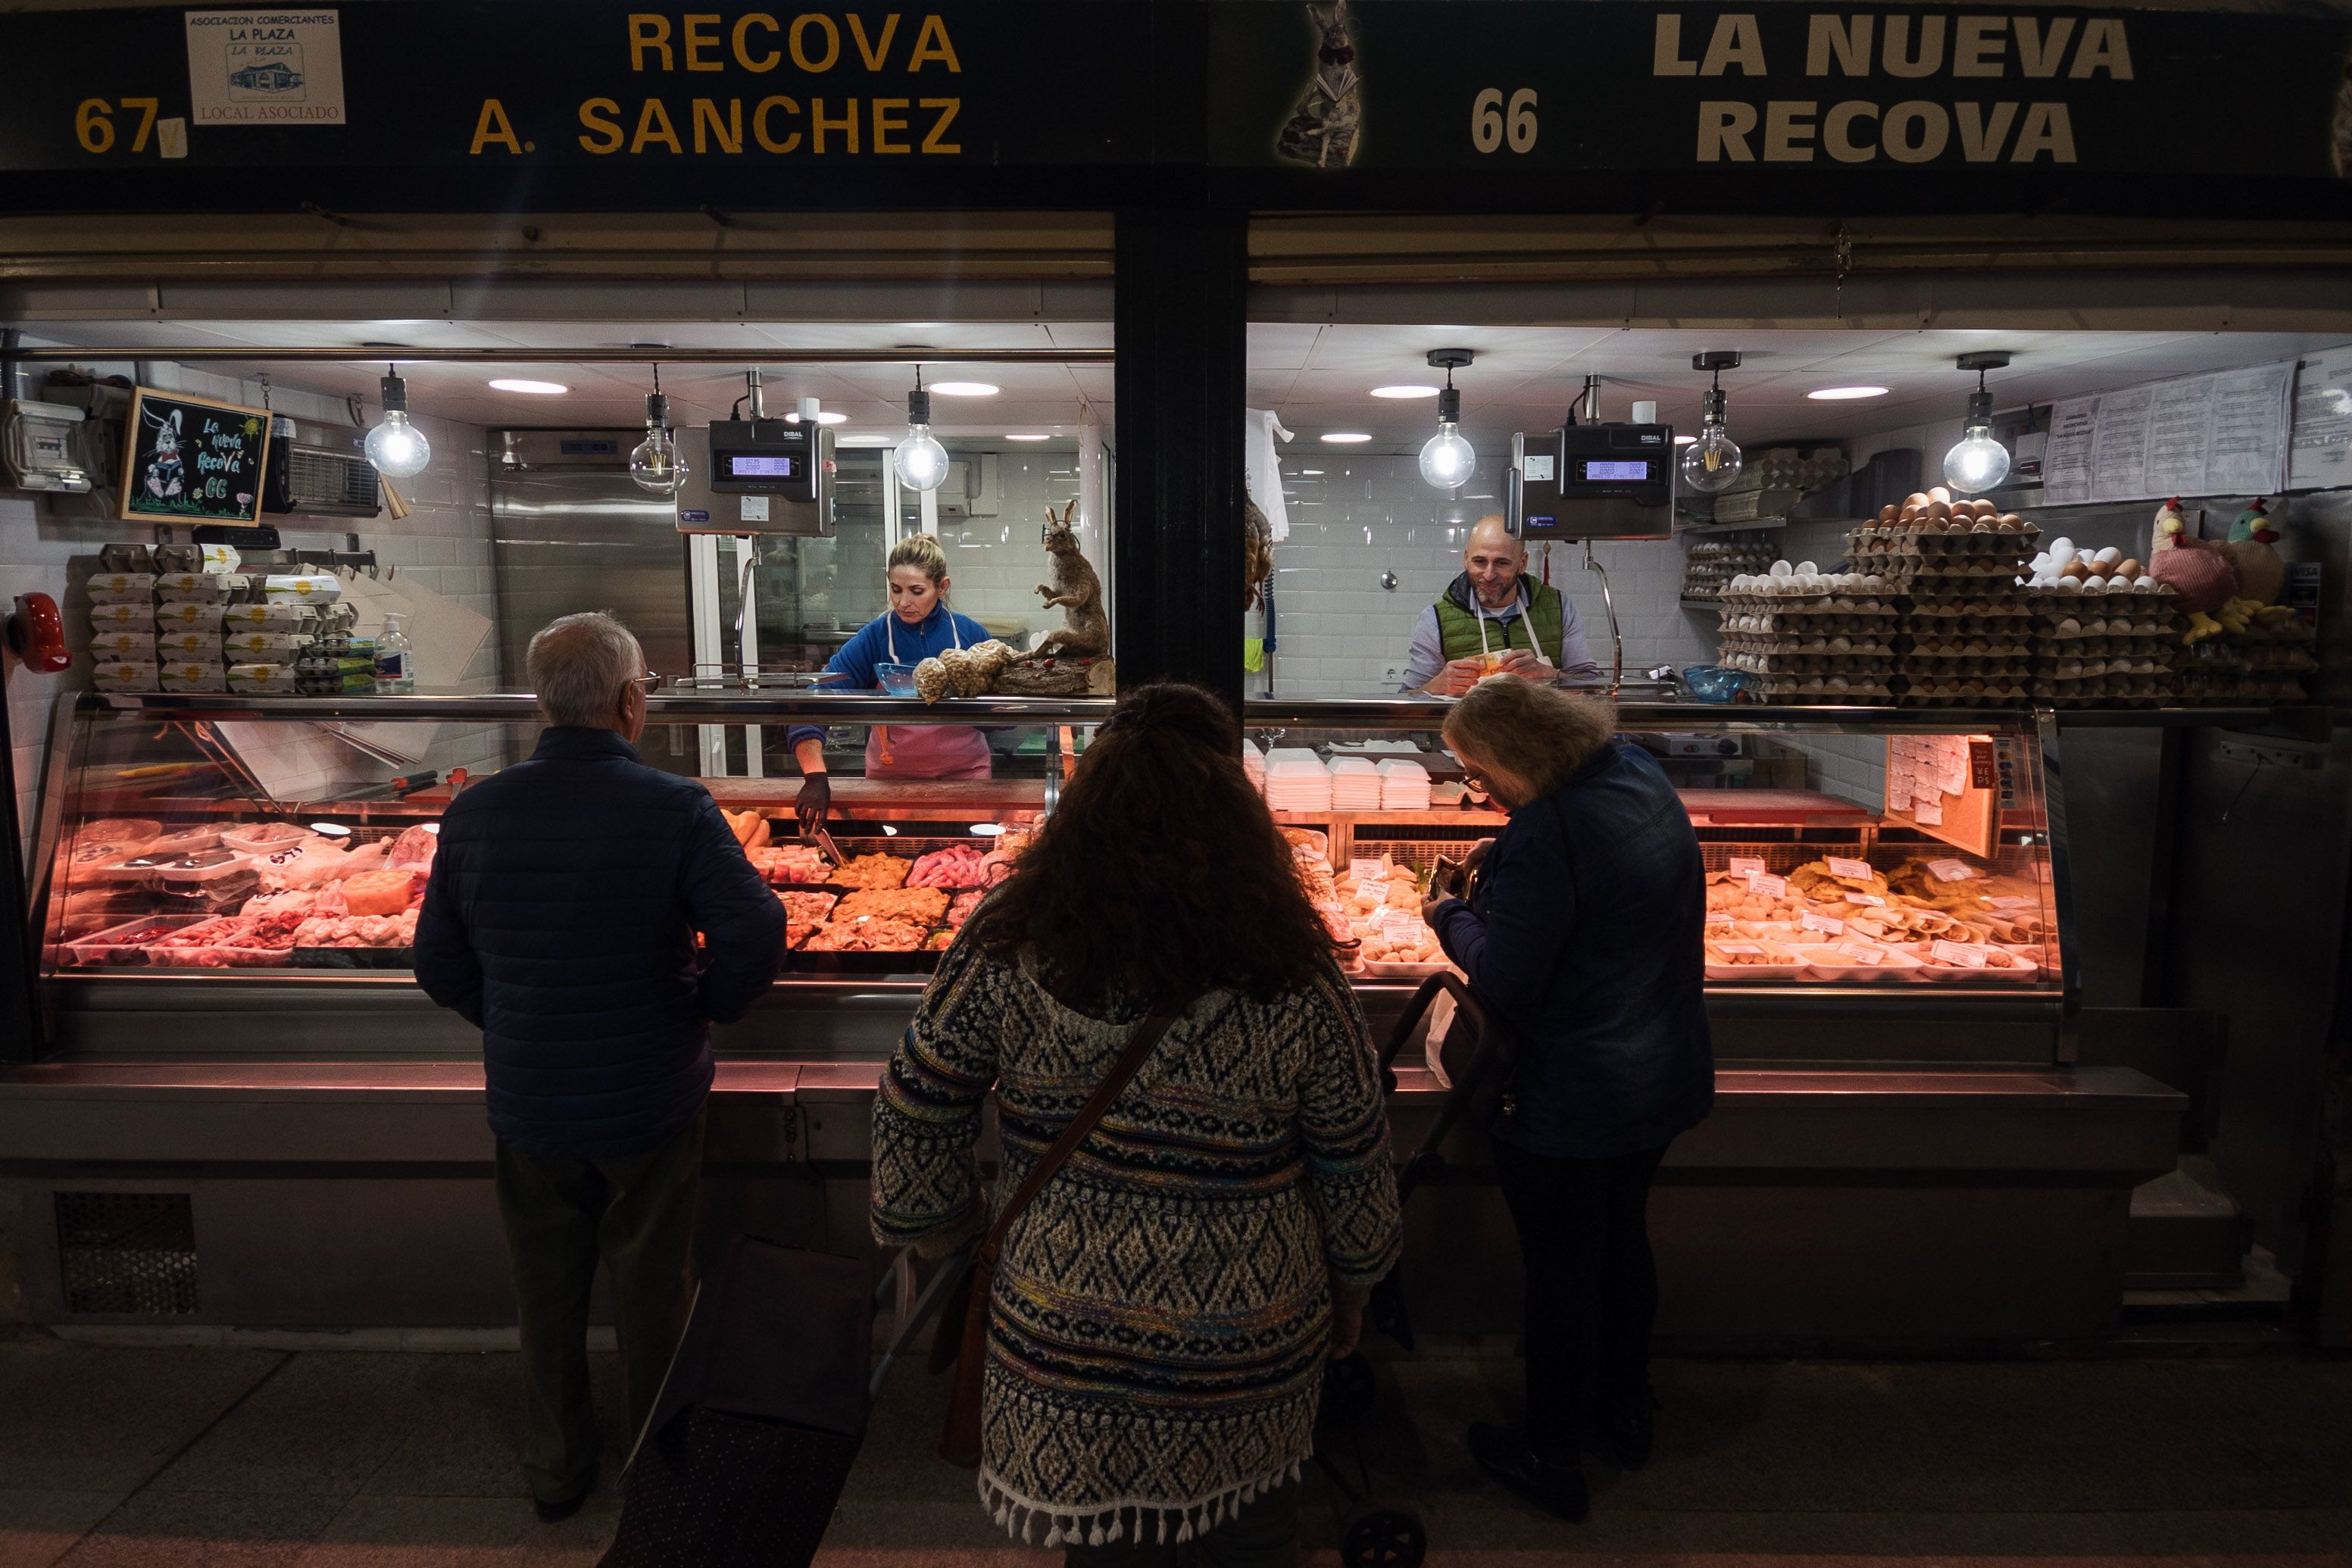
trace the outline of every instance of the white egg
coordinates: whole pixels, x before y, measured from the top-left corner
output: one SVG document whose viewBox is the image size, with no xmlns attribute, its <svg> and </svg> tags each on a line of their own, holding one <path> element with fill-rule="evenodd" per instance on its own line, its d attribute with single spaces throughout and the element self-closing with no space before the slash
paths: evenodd
<svg viewBox="0 0 2352 1568">
<path fill-rule="evenodd" d="M 1783 559 L 1775 561 L 1769 568 L 1769 574 L 1777 578 L 1785 578 L 1793 574 L 1795 568 L 1790 562 Z"/>
<path fill-rule="evenodd" d="M 2113 565 L 2122 560 L 2122 552 L 2119 547 L 2110 546 L 2099 550 L 2092 559 L 2105 565 Z"/>
<path fill-rule="evenodd" d="M 2052 542 L 2050 548 L 2053 554 L 2063 552 L 2065 556 L 2071 556 L 2076 547 L 2071 538 L 2061 536 Z"/>
<path fill-rule="evenodd" d="M 2062 592 L 2079 592 L 2083 589 L 2084 579 L 2062 576 L 2054 579 L 2053 587 Z"/>
<path fill-rule="evenodd" d="M 2158 586 L 2158 581 L 2152 575 L 2143 574 L 2135 580 L 2134 587 L 2145 590 L 2152 590 Z"/>
<path fill-rule="evenodd" d="M 2045 573 L 2053 569 L 2057 563 L 2053 556 L 2047 551 L 2037 554 L 2030 563 L 2030 571 L 2036 574 Z"/>
<path fill-rule="evenodd" d="M 1849 683 L 1846 678 L 1842 676 L 1832 676 L 1825 682 L 1825 690 L 1832 692 L 1843 693 L 1849 689 Z"/>
<path fill-rule="evenodd" d="M 2059 636 L 2071 637 L 2080 635 L 2083 629 L 2081 624 L 2072 616 L 2060 619 L 2056 629 Z"/>
<path fill-rule="evenodd" d="M 1819 573 L 1819 567 L 1815 563 L 1808 561 L 1799 563 L 1796 568 L 1796 572 L 1801 574 L 1813 574 Z"/>
<path fill-rule="evenodd" d="M 2107 592 L 2109 585 L 2107 580 L 2103 577 L 2088 577 L 2081 580 L 2080 590 L 2084 593 L 2103 595 Z"/>
<path fill-rule="evenodd" d="M 1853 644 L 1849 637 L 1840 635 L 1830 639 L 1829 647 L 1832 651 L 1843 653 L 1851 651 Z"/>
</svg>

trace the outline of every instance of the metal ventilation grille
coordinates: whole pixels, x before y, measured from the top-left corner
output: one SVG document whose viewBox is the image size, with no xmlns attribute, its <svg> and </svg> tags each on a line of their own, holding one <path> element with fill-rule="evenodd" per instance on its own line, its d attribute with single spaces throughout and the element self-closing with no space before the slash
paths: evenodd
<svg viewBox="0 0 2352 1568">
<path fill-rule="evenodd" d="M 68 1312 L 155 1316 L 196 1314 L 200 1304 L 191 1195 L 167 1193 L 60 1193 L 54 1194 L 64 1299 Z"/>
<path fill-rule="evenodd" d="M 379 510 L 379 486 L 377 471 L 362 457 L 299 444 L 291 445 L 287 457 L 288 490 L 297 511 L 330 511 L 341 514 L 375 516 Z"/>
</svg>

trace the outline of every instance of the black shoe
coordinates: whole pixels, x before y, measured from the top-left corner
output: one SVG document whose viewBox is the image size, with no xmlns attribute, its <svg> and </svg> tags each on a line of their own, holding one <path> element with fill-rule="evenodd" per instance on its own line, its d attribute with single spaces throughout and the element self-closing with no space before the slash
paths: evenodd
<svg viewBox="0 0 2352 1568">
<path fill-rule="evenodd" d="M 1496 1424 L 1475 1423 L 1468 1429 L 1467 1443 L 1474 1458 L 1496 1479 L 1560 1518 L 1575 1524 L 1586 1521 L 1590 1512 L 1589 1491 L 1574 1450 L 1567 1448 L 1537 1449 L 1514 1431 Z"/>
<path fill-rule="evenodd" d="M 595 1479 L 593 1474 L 588 1481 L 568 1498 L 553 1501 L 534 1499 L 534 1512 L 541 1522 L 552 1524 L 572 1517 L 579 1511 L 594 1489 Z"/>
<path fill-rule="evenodd" d="M 1654 1399 L 1645 1388 L 1623 1403 L 1607 1421 L 1604 1436 L 1609 1452 L 1621 1468 L 1630 1472 L 1643 1469 L 1651 1459 L 1654 1437 Z"/>
</svg>

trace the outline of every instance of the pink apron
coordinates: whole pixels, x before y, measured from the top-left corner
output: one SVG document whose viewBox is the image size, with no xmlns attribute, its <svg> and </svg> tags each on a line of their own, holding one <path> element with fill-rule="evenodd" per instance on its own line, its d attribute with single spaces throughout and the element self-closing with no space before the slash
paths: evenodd
<svg viewBox="0 0 2352 1568">
<path fill-rule="evenodd" d="M 866 777 L 936 780 L 985 780 L 992 777 L 992 760 L 984 734 L 974 727 L 950 725 L 891 726 L 878 724 L 870 728 L 866 750 Z M 886 636 L 891 664 L 898 662 L 895 646 L 896 612 L 887 612 Z M 961 649 L 960 631 L 950 612 L 950 635 L 956 647 Z"/>
</svg>

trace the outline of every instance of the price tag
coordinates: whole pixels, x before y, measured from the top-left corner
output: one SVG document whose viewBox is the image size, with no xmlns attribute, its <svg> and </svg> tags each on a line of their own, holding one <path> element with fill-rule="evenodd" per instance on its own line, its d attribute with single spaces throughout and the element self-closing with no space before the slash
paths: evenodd
<svg viewBox="0 0 2352 1568">
<path fill-rule="evenodd" d="M 1763 956 L 1764 950 L 1759 946 L 1750 943 L 1717 942 L 1714 948 L 1718 954 L 1728 956 Z"/>
<path fill-rule="evenodd" d="M 1709 912 L 1705 918 L 1705 925 L 1711 927 L 1715 926 L 1732 927 L 1735 922 L 1734 918 L 1729 912 Z"/>
<path fill-rule="evenodd" d="M 1831 857 L 1825 862 L 1831 874 L 1835 877 L 1869 881 L 1874 874 L 1873 869 L 1866 862 L 1852 858 Z"/>
<path fill-rule="evenodd" d="M 1931 954 L 1940 963 L 1971 969 L 1983 969 L 1989 961 L 1986 950 L 1980 945 L 1938 940 L 1932 944 Z"/>
<path fill-rule="evenodd" d="M 1356 858 L 1349 860 L 1349 874 L 1360 880 L 1380 879 L 1384 874 L 1384 868 L 1379 858 Z"/>
<path fill-rule="evenodd" d="M 1807 910 L 1801 914 L 1801 924 L 1803 929 L 1832 936 L 1841 935 L 1845 928 L 1843 920 Z"/>
<path fill-rule="evenodd" d="M 1734 856 L 1728 858 L 1727 868 L 1734 876 L 1753 876 L 1765 874 L 1767 868 L 1764 861 L 1761 858 Z"/>
<path fill-rule="evenodd" d="M 1940 881 L 1954 882 L 1979 879 L 1982 875 L 1978 869 L 1959 860 L 1949 858 L 1939 858 L 1927 862 L 1927 869 Z"/>
<path fill-rule="evenodd" d="M 1369 880 L 1360 883 L 1355 897 L 1360 899 L 1368 892 L 1375 896 L 1373 909 L 1377 910 L 1385 907 L 1391 885 L 1387 880 Z"/>
<path fill-rule="evenodd" d="M 1887 956 L 1885 950 L 1867 942 L 1856 940 L 1837 943 L 1834 951 L 1854 959 L 1857 963 L 1873 966 L 1882 964 Z"/>
<path fill-rule="evenodd" d="M 1384 906 L 1373 913 L 1372 921 L 1375 929 L 1385 934 L 1394 934 L 1401 931 L 1416 931 L 1423 928 L 1418 910 Z"/>
<path fill-rule="evenodd" d="M 1848 891 L 1843 896 L 1845 901 L 1852 904 L 1874 907 L 1885 907 L 1886 901 L 1885 898 L 1874 895 Z"/>
<path fill-rule="evenodd" d="M 1750 872 L 1748 878 L 1748 887 L 1751 893 L 1775 899 L 1786 896 L 1788 886 L 1787 880 L 1784 877 L 1760 872 Z"/>
</svg>

